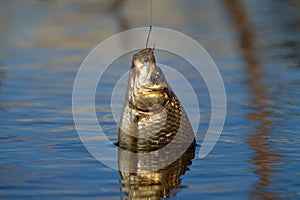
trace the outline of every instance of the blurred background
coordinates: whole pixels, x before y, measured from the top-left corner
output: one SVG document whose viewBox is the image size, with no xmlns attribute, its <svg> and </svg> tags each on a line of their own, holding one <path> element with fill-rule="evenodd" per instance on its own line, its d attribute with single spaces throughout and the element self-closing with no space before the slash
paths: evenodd
<svg viewBox="0 0 300 200">
<path fill-rule="evenodd" d="M 296 0 L 201 0 L 153 0 L 153 25 L 176 30 L 186 34 L 200 43 L 214 59 L 224 79 L 228 103 L 227 119 L 219 141 L 209 156 L 204 159 L 193 159 L 187 170 L 178 180 L 177 186 L 169 197 L 176 199 L 300 199 L 300 100 L 300 2 Z M 150 25 L 149 13 L 150 5 L 149 0 L 96 0 L 83 1 L 77 0 L 52 1 L 46 0 L 7 1 L 1 0 L 0 5 L 0 170 L 0 199 L 7 199 L 120 199 L 131 198 L 129 189 L 122 181 L 120 174 L 97 161 L 89 154 L 81 142 L 74 126 L 71 107 L 72 103 L 72 88 L 76 73 L 86 55 L 100 42 L 113 35 L 125 30 Z M 117 129 L 104 105 L 98 105 L 99 120 L 112 132 L 112 139 L 116 139 Z M 198 84 L 204 101 L 200 103 L 201 111 L 209 112 L 209 96 L 203 85 Z M 207 128 L 209 118 L 205 114 L 199 130 Z M 130 56 L 119 63 L 120 66 L 129 68 Z M 173 57 L 165 58 L 165 64 L 174 65 Z M 158 193 L 158 198 L 166 196 Z"/>
</svg>

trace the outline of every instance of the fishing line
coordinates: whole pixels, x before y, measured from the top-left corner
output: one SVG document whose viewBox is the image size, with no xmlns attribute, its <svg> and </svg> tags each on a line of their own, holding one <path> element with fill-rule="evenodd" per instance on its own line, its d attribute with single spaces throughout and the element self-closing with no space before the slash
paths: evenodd
<svg viewBox="0 0 300 200">
<path fill-rule="evenodd" d="M 150 36 L 150 34 L 152 30 L 152 0 L 148 0 L 150 1 L 150 24 L 147 38 L 146 43 L 146 48 L 148 48 L 148 44 Z"/>
</svg>

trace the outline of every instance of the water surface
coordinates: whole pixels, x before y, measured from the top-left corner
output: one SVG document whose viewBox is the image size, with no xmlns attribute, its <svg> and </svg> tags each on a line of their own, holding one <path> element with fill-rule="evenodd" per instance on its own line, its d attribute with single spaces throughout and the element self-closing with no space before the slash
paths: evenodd
<svg viewBox="0 0 300 200">
<path fill-rule="evenodd" d="M 173 199 L 299 199 L 300 183 L 299 179 L 300 129 L 300 56 L 300 5 L 298 1 L 291 0 L 283 1 L 244 1 L 232 0 L 218 1 L 174 0 L 159 1 L 153 0 L 153 25 L 177 30 L 191 36 L 205 47 L 218 66 L 224 80 L 227 94 L 228 106 L 227 117 L 223 132 L 213 151 L 204 159 L 193 159 L 187 170 L 180 178 L 180 187 L 173 191 Z M 90 50 L 106 38 L 123 30 L 149 25 L 148 5 L 147 1 L 91 1 L 84 3 L 80 1 L 40 1 L 36 0 L 22 1 L 13 0 L 1 3 L 0 10 L 0 143 L 0 199 L 73 199 L 77 198 L 96 199 L 125 199 L 127 194 L 122 188 L 121 177 L 118 171 L 113 170 L 94 159 L 85 148 L 78 137 L 74 124 L 71 107 L 73 82 L 81 63 Z M 190 82 L 199 84 L 201 119 L 199 126 L 199 136 L 203 135 L 209 123 L 210 109 L 209 95 L 204 83 L 193 76 L 187 63 L 168 54 L 157 51 L 160 62 L 169 66 L 181 66 L 189 76 Z M 100 121 L 105 127 L 112 140 L 116 140 L 117 128 L 109 110 L 107 101 L 100 101 L 105 90 L 97 89 L 97 113 Z M 130 65 L 130 54 L 116 61 L 115 65 L 128 69 Z M 108 87 L 112 83 L 106 78 Z"/>
</svg>

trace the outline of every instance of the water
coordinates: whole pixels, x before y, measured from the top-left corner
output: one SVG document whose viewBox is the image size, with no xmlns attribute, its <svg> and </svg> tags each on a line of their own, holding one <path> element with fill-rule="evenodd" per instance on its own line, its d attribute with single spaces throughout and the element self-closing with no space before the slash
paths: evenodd
<svg viewBox="0 0 300 200">
<path fill-rule="evenodd" d="M 300 129 L 299 123 L 300 109 L 300 71 L 299 2 L 294 0 L 280 1 L 198 1 L 194 0 L 184 1 L 153 1 L 154 10 L 153 19 L 154 25 L 178 30 L 194 38 L 204 46 L 216 62 L 223 77 L 227 93 L 228 109 L 225 126 L 219 141 L 209 156 L 204 159 L 193 159 L 189 169 L 180 178 L 180 187 L 174 190 L 173 199 L 300 199 L 300 183 L 299 179 Z M 121 177 L 118 171 L 111 169 L 94 159 L 88 152 L 80 141 L 74 126 L 71 108 L 73 82 L 80 64 L 89 51 L 106 38 L 123 30 L 148 25 L 147 2 L 141 1 L 115 1 L 121 4 L 106 0 L 100 2 L 92 1 L 85 3 L 78 1 L 42 1 L 32 0 L 2 2 L 0 8 L 0 125 L 1 129 L 0 140 L 0 199 L 73 199 L 77 198 L 96 199 L 126 199 L 126 193 L 122 190 Z M 200 110 L 204 113 L 200 125 L 200 130 L 207 130 L 209 114 L 209 98 L 204 85 L 199 83 L 201 94 Z M 109 116 L 106 105 L 97 102 L 97 115 L 112 135 L 116 129 L 111 118 L 101 119 L 102 116 Z M 176 64 L 170 56 L 160 56 L 166 65 Z M 128 66 L 131 60 L 122 59 L 118 62 Z"/>
</svg>

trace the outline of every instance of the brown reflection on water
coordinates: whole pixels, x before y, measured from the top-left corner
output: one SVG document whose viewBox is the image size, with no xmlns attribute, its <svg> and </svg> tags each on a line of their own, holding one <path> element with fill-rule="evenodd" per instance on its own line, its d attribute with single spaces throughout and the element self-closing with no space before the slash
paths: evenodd
<svg viewBox="0 0 300 200">
<path fill-rule="evenodd" d="M 126 1 L 127 0 L 115 0 L 111 7 L 111 9 L 116 15 L 117 20 L 118 18 L 120 29 L 120 31 L 124 31 L 129 29 L 129 23 L 128 21 L 122 13 L 123 5 Z"/>
<path fill-rule="evenodd" d="M 268 140 L 270 133 L 269 129 L 274 123 L 269 118 L 272 112 L 268 103 L 270 99 L 268 88 L 263 82 L 264 77 L 261 66 L 261 60 L 256 48 L 256 40 L 253 26 L 248 17 L 245 9 L 239 0 L 225 0 L 225 7 L 230 15 L 231 17 L 232 23 L 238 34 L 238 44 L 242 55 L 245 61 L 245 67 L 248 77 L 248 82 L 253 98 L 250 100 L 253 105 L 253 112 L 248 114 L 246 118 L 259 124 L 255 127 L 256 131 L 252 134 L 247 142 L 256 153 L 250 162 L 257 166 L 253 169 L 254 173 L 258 175 L 259 181 L 253 184 L 254 192 L 249 197 L 257 199 L 273 199 L 277 196 L 273 192 L 269 192 L 267 188 L 271 185 L 272 173 L 274 164 L 276 164 L 276 158 L 281 155 L 271 152 L 271 145 Z"/>
</svg>

